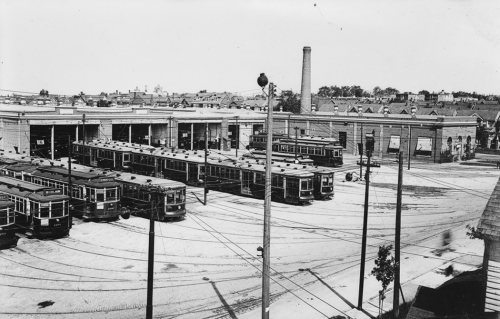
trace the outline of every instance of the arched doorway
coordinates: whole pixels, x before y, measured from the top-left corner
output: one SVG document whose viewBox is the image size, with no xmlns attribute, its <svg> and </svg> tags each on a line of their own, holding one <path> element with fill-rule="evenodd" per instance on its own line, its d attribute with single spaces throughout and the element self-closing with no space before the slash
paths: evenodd
<svg viewBox="0 0 500 319">
<path fill-rule="evenodd" d="M 458 156 L 459 154 L 459 159 L 461 159 L 463 154 L 463 148 L 462 137 L 460 136 L 458 136 L 458 142 L 456 148 L 457 146 Z"/>
</svg>

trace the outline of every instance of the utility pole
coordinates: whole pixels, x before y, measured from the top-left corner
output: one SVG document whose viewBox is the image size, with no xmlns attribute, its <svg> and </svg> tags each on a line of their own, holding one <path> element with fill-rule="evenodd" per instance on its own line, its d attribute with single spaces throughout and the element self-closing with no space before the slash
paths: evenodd
<svg viewBox="0 0 500 319">
<path fill-rule="evenodd" d="M 68 175 L 69 175 L 68 179 L 68 183 L 69 201 L 68 207 L 69 219 L 68 217 L 69 223 L 69 227 L 71 230 L 72 226 L 72 210 L 71 212 L 72 206 L 72 198 L 73 200 L 72 193 L 72 186 L 71 163 L 72 151 L 71 138 L 69 134 L 68 136 Z"/>
<path fill-rule="evenodd" d="M 208 190 L 207 188 L 208 168 L 207 162 L 208 148 L 208 123 L 205 123 L 205 149 L 204 168 L 205 172 L 204 181 L 204 204 L 206 207 L 207 203 L 207 194 Z"/>
<path fill-rule="evenodd" d="M 148 270 L 147 293 L 147 300 L 146 315 L 146 319 L 153 319 L 153 287 L 154 265 L 154 241 L 155 237 L 154 226 L 155 228 L 154 221 L 154 211 L 156 207 L 155 204 L 156 204 L 155 200 L 151 200 L 150 217 L 150 225 L 149 238 L 148 261 Z"/>
<path fill-rule="evenodd" d="M 298 132 L 299 128 L 297 125 L 295 128 L 294 126 L 295 132 L 295 161 L 299 160 L 298 159 L 298 149 L 297 151 L 298 143 Z"/>
<path fill-rule="evenodd" d="M 411 153 L 411 125 L 409 125 L 409 132 L 408 149 L 408 170 L 410 170 Z"/>
<path fill-rule="evenodd" d="M 370 174 L 370 163 L 372 152 L 374 149 L 374 133 L 370 134 L 367 134 L 366 148 L 367 158 L 367 166 L 365 178 L 366 187 L 365 188 L 364 216 L 363 221 L 362 247 L 360 269 L 359 295 L 358 300 L 358 310 L 362 310 L 363 295 L 364 279 L 365 265 L 366 251 L 367 233 L 368 211 L 369 188 Z M 362 161 L 359 162 L 361 168 L 363 165 Z M 369 139 L 368 135 L 372 135 Z"/>
<path fill-rule="evenodd" d="M 269 83 L 268 105 L 267 130 L 267 145 L 266 160 L 265 183 L 264 217 L 264 228 L 263 249 L 262 254 L 263 258 L 262 295 L 262 319 L 269 319 L 270 295 L 270 246 L 271 214 L 271 195 L 272 149 L 273 121 L 273 112 L 272 101 L 275 89 L 273 83 Z M 261 73 L 257 81 L 262 88 L 263 92 L 268 80 L 264 73 Z"/>
<path fill-rule="evenodd" d="M 399 152 L 399 157 L 398 183 L 397 198 L 396 216 L 395 243 L 395 262 L 396 266 L 394 278 L 393 301 L 393 310 L 394 318 L 397 319 L 399 316 L 399 302 L 400 280 L 400 245 L 401 223 L 401 217 L 402 195 L 403 171 L 403 153 Z"/>
</svg>

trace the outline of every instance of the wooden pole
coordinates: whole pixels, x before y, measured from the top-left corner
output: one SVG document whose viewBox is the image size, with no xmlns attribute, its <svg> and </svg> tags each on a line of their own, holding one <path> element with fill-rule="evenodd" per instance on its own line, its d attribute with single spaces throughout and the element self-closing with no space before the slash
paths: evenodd
<svg viewBox="0 0 500 319">
<path fill-rule="evenodd" d="M 154 227 L 155 227 L 154 223 L 154 219 L 155 201 L 151 201 L 150 216 L 150 224 L 149 239 L 148 262 L 148 270 L 147 293 L 147 300 L 146 315 L 146 319 L 153 319 L 153 294 L 154 260 L 154 242 L 155 236 Z"/>
<path fill-rule="evenodd" d="M 365 190 L 364 215 L 363 223 L 362 246 L 360 270 L 359 294 L 358 299 L 358 310 L 362 310 L 364 278 L 365 266 L 366 251 L 367 233 L 368 209 L 369 189 L 370 167 L 371 151 L 367 151 L 367 166 L 365 180 L 366 185 Z M 360 163 L 362 168 L 362 163 Z"/>
<path fill-rule="evenodd" d="M 395 239 L 395 260 L 396 266 L 394 279 L 393 300 L 393 310 L 394 318 L 399 318 L 399 299 L 400 277 L 400 246 L 401 224 L 402 187 L 403 177 L 403 153 L 400 151 L 399 156 L 398 184 L 397 195 L 396 218 Z"/>
<path fill-rule="evenodd" d="M 271 213 L 271 191 L 272 151 L 273 120 L 273 114 L 272 103 L 274 88 L 273 82 L 269 86 L 268 116 L 267 121 L 268 122 L 267 129 L 268 133 L 267 142 L 265 182 L 264 220 L 264 231 L 263 254 L 263 274 L 262 281 L 263 285 L 262 296 L 262 319 L 269 319 L 270 295 L 270 247 Z"/>
</svg>

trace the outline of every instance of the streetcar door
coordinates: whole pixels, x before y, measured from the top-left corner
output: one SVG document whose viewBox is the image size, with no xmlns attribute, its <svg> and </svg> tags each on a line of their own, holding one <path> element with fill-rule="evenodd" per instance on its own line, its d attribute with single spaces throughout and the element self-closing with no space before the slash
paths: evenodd
<svg viewBox="0 0 500 319">
<path fill-rule="evenodd" d="M 114 152 L 115 156 L 114 169 L 123 167 L 123 153 L 121 152 Z"/>
<path fill-rule="evenodd" d="M 253 184 L 253 176 L 252 172 L 248 171 L 242 170 L 242 179 L 241 186 L 242 184 L 241 193 L 243 194 L 250 195 L 252 194 Z"/>
<path fill-rule="evenodd" d="M 93 166 L 97 166 L 97 149 L 93 148 L 91 150 L 91 160 L 90 165 Z"/>
<path fill-rule="evenodd" d="M 194 164 L 188 164 L 188 182 L 193 182 L 197 183 L 199 179 L 198 165 Z"/>
<path fill-rule="evenodd" d="M 299 188 L 299 184 L 297 179 L 287 178 L 286 183 L 286 198 L 298 198 Z"/>
</svg>

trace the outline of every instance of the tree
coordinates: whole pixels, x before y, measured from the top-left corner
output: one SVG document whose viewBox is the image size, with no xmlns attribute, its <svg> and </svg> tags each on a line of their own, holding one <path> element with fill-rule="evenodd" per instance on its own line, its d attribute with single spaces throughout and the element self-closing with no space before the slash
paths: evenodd
<svg viewBox="0 0 500 319">
<path fill-rule="evenodd" d="M 374 261 L 376 266 L 372 270 L 371 274 L 376 276 L 376 278 L 382 285 L 382 290 L 379 291 L 379 317 L 382 313 L 383 301 L 385 298 L 385 293 L 388 286 L 394 279 L 396 267 L 400 267 L 396 263 L 393 256 L 391 256 L 392 245 L 387 246 L 383 245 L 379 247 L 378 258 Z M 399 286 L 394 288 L 394 293 L 398 293 Z"/>
<path fill-rule="evenodd" d="M 207 93 L 207 90 L 200 90 L 199 93 Z"/>
<path fill-rule="evenodd" d="M 290 90 L 286 90 L 288 91 L 282 91 L 281 98 L 281 99 L 277 106 L 278 109 L 282 107 L 284 112 L 289 112 L 293 113 L 300 114 L 301 104 L 299 95 Z"/>
<path fill-rule="evenodd" d="M 384 94 L 382 93 L 383 91 L 379 86 L 375 86 L 373 89 L 373 95 L 375 96 L 379 96 Z"/>
<path fill-rule="evenodd" d="M 44 96 L 48 97 L 49 96 L 49 92 L 47 90 L 43 89 L 42 89 L 39 94 L 40 96 Z"/>
<path fill-rule="evenodd" d="M 318 96 L 321 97 L 332 97 L 331 87 L 325 86 L 321 87 L 320 87 L 318 91 Z"/>
<path fill-rule="evenodd" d="M 429 95 L 430 94 L 429 91 L 425 90 L 422 90 L 418 92 L 418 94 Z"/>
<path fill-rule="evenodd" d="M 393 95 L 401 93 L 396 89 L 391 87 L 387 87 L 384 91 L 386 95 Z"/>
</svg>

